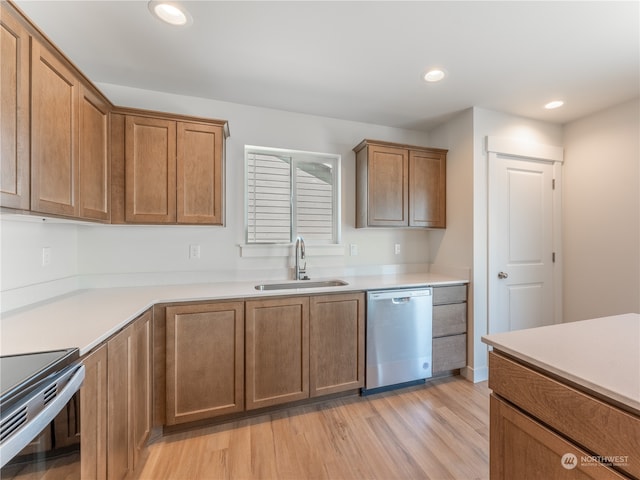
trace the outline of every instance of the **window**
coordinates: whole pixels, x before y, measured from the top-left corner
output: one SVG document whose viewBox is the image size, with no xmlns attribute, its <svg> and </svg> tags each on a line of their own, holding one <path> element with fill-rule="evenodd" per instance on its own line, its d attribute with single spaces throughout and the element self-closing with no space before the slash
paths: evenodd
<svg viewBox="0 0 640 480">
<path fill-rule="evenodd" d="M 245 146 L 246 170 L 246 243 L 292 243 L 297 235 L 302 235 L 308 243 L 337 244 L 340 240 L 340 155 L 335 155 L 259 147 Z"/>
</svg>

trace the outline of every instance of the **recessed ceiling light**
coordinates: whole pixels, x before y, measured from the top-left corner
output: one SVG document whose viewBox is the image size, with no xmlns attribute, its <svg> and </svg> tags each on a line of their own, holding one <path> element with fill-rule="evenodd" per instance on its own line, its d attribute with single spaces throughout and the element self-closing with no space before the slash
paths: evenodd
<svg viewBox="0 0 640 480">
<path fill-rule="evenodd" d="M 547 109 L 554 109 L 563 106 L 564 102 L 560 100 L 555 100 L 557 101 L 552 101 L 546 104 L 545 104 L 544 108 Z"/>
<path fill-rule="evenodd" d="M 442 80 L 445 76 L 445 72 L 443 70 L 439 69 L 432 69 L 425 73 L 423 77 L 425 81 L 430 82 L 438 82 Z"/>
<path fill-rule="evenodd" d="M 166 1 L 152 0 L 148 2 L 148 7 L 152 14 L 164 22 L 176 26 L 184 26 L 192 23 L 192 18 L 188 11 L 180 4 L 176 2 Z"/>
</svg>

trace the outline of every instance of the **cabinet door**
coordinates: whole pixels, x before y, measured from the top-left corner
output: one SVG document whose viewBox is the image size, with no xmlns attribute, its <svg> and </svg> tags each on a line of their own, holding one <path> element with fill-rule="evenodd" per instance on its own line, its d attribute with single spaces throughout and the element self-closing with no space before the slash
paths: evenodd
<svg viewBox="0 0 640 480">
<path fill-rule="evenodd" d="M 166 423 L 170 425 L 202 419 L 244 410 L 244 302 L 225 302 L 219 303 L 166 307 Z"/>
<path fill-rule="evenodd" d="M 125 217 L 127 222 L 156 223 L 174 223 L 176 219 L 176 121 L 144 117 L 127 116 L 125 130 Z"/>
<path fill-rule="evenodd" d="M 6 2 L 1 2 L 0 7 L 0 67 L 0 194 L 0 206 L 22 209 L 30 209 L 30 173 L 29 168 L 30 154 L 29 133 L 30 125 L 29 96 L 29 77 L 30 71 L 29 58 L 29 34 L 13 14 Z"/>
<path fill-rule="evenodd" d="M 596 462 L 582 463 L 581 459 L 591 455 L 512 407 L 508 404 L 492 394 L 490 400 L 490 476 L 492 480 L 502 480 L 519 479 L 523 480 L 554 479 L 578 480 L 599 479 L 622 479 L 626 477 L 603 465 Z"/>
<path fill-rule="evenodd" d="M 85 367 L 85 378 L 80 392 L 81 398 L 81 478 L 104 480 L 107 474 L 107 346 L 103 345 L 82 360 Z"/>
<path fill-rule="evenodd" d="M 152 423 L 152 344 L 151 321 L 152 317 L 151 309 L 136 320 L 133 326 L 132 353 L 131 412 L 132 424 L 129 428 L 133 436 L 133 469 L 137 468 L 142 451 L 150 435 Z"/>
<path fill-rule="evenodd" d="M 390 147 L 368 146 L 368 217 L 367 222 L 369 226 L 408 226 L 408 150 Z"/>
<path fill-rule="evenodd" d="M 106 101 L 84 86 L 81 86 L 79 117 L 79 216 L 88 219 L 108 221 L 110 217 L 110 173 L 109 140 L 109 107 Z"/>
<path fill-rule="evenodd" d="M 107 466 L 108 479 L 123 479 L 133 468 L 133 458 L 131 444 L 131 437 L 129 429 L 129 421 L 131 397 L 130 397 L 132 377 L 131 369 L 132 359 L 132 326 L 129 326 L 108 341 L 108 389 L 107 399 L 108 407 L 107 428 L 108 436 L 107 447 L 108 451 Z"/>
<path fill-rule="evenodd" d="M 32 43 L 32 95 L 31 178 L 31 209 L 38 212 L 74 216 L 78 215 L 78 98 L 79 82 L 70 67 L 49 50 L 33 38 Z"/>
<path fill-rule="evenodd" d="M 177 122 L 177 222 L 182 223 L 213 224 L 222 225 L 223 221 L 222 193 L 223 185 L 223 136 L 222 127 L 213 125 L 184 122 Z"/>
<path fill-rule="evenodd" d="M 308 352 L 309 336 L 309 297 L 293 297 L 289 298 L 250 301 L 246 301 L 246 406 L 247 410 L 309 398 L 309 356 Z"/>
<path fill-rule="evenodd" d="M 343 295 L 330 295 L 314 296 L 310 298 L 310 396 L 313 397 L 358 388 L 364 386 L 364 349 L 365 345 L 364 324 L 364 294 L 347 294 Z"/>
<path fill-rule="evenodd" d="M 410 215 L 409 222 L 410 226 L 446 228 L 446 155 L 441 153 L 420 151 L 409 151 L 409 211 Z"/>
</svg>

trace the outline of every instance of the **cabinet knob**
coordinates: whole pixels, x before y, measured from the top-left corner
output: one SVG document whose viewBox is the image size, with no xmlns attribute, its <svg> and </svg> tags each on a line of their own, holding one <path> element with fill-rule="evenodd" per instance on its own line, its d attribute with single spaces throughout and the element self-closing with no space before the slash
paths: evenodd
<svg viewBox="0 0 640 480">
<path fill-rule="evenodd" d="M 500 279 L 504 279 L 508 278 L 508 273 L 504 272 L 499 272 L 498 274 L 498 278 Z"/>
</svg>

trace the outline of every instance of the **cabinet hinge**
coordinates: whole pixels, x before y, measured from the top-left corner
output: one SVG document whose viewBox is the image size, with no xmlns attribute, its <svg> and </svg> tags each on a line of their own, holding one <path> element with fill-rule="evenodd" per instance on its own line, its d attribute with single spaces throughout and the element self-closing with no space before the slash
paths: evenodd
<svg viewBox="0 0 640 480">
<path fill-rule="evenodd" d="M 552 190 L 555 190 L 556 182 L 556 180 L 554 179 L 552 179 Z"/>
<path fill-rule="evenodd" d="M 552 252 L 552 263 L 555 263 L 556 259 L 556 252 Z"/>
</svg>

